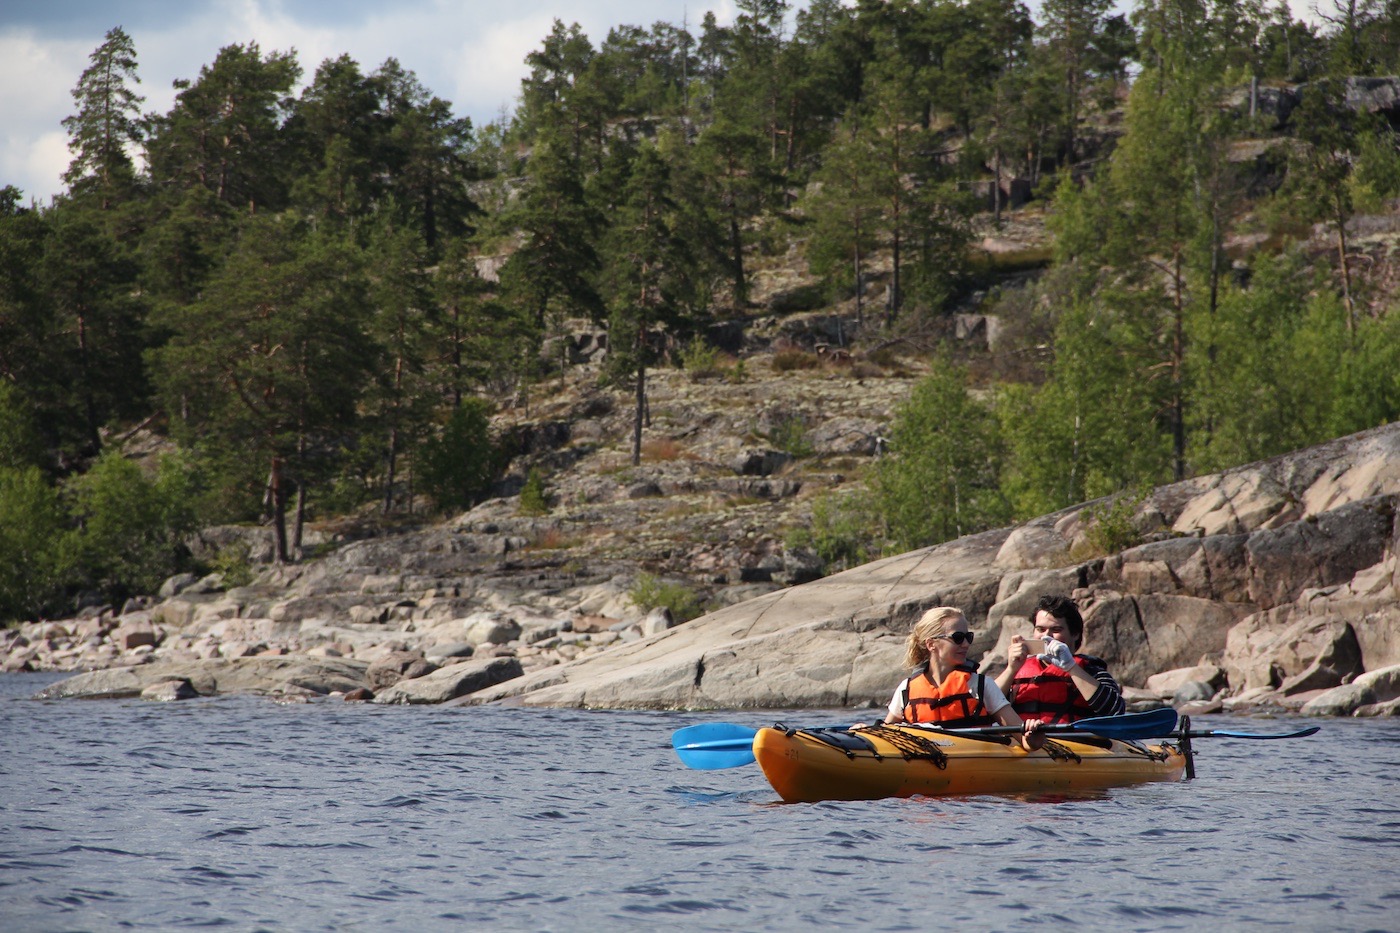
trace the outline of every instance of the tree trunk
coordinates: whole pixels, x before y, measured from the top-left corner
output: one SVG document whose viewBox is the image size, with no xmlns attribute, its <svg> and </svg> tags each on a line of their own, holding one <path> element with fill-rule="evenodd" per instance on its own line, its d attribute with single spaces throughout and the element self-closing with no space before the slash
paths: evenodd
<svg viewBox="0 0 1400 933">
<path fill-rule="evenodd" d="M 1346 328 L 1349 337 L 1354 337 L 1356 324 L 1345 224 L 1346 218 L 1339 197 L 1334 202 L 1336 206 L 1336 234 L 1339 263 L 1342 279 L 1343 302 L 1346 315 Z"/>
<path fill-rule="evenodd" d="M 864 324 L 863 311 L 863 280 L 862 257 L 860 247 L 860 230 L 858 224 L 856 230 L 856 243 L 854 249 L 854 265 L 855 297 L 858 326 L 863 328 Z"/>
<path fill-rule="evenodd" d="M 289 555 L 285 505 L 286 499 L 283 483 L 283 466 L 281 457 L 274 455 L 271 462 L 268 492 L 271 506 L 276 560 L 279 564 L 289 563 Z"/>
<path fill-rule="evenodd" d="M 730 237 L 733 256 L 734 296 L 735 311 L 744 309 L 747 305 L 747 289 L 743 259 L 742 238 L 737 211 L 731 208 L 730 215 Z"/>
<path fill-rule="evenodd" d="M 1208 341 L 1206 349 L 1206 366 L 1205 381 L 1208 397 L 1215 395 L 1216 360 L 1218 352 L 1216 327 L 1220 288 L 1222 248 L 1220 240 L 1219 205 L 1212 206 L 1211 254 L 1208 314 Z M 1205 444 L 1208 449 L 1213 444 L 1215 406 L 1211 404 L 1202 427 L 1205 437 Z"/>
<path fill-rule="evenodd" d="M 632 466 L 640 465 L 642 431 L 646 405 L 645 379 L 646 367 L 644 354 L 645 332 L 639 327 L 636 350 L 638 354 L 635 388 L 635 404 L 632 446 Z"/>
<path fill-rule="evenodd" d="M 303 535 L 305 523 L 306 499 L 304 479 L 297 482 L 296 503 L 294 517 L 292 543 L 291 551 L 296 561 L 300 562 L 303 557 Z"/>
<path fill-rule="evenodd" d="M 85 314 L 80 310 L 76 318 L 80 375 L 88 441 L 91 450 L 94 455 L 102 450 L 96 403 L 93 391 Z"/>
<path fill-rule="evenodd" d="M 892 274 L 889 300 L 887 305 L 886 326 L 891 325 L 897 317 L 900 309 L 901 301 L 901 237 L 898 218 L 899 212 L 896 207 L 896 220 L 893 234 L 892 253 Z"/>
<path fill-rule="evenodd" d="M 1173 269 L 1174 286 L 1173 307 L 1174 314 L 1171 357 L 1172 396 L 1171 400 L 1172 420 L 1174 480 L 1180 481 L 1186 478 L 1186 435 L 1184 414 L 1185 402 L 1185 370 L 1184 287 L 1182 265 L 1182 252 L 1179 246 L 1174 252 Z"/>
<path fill-rule="evenodd" d="M 398 440 L 398 426 L 392 426 L 388 432 L 386 458 L 386 474 L 384 487 L 383 512 L 386 516 L 392 511 L 394 498 L 394 485 L 396 481 L 396 467 Z"/>
<path fill-rule="evenodd" d="M 993 202 L 994 225 L 999 230 L 1002 225 L 1002 200 L 1001 196 L 1002 172 L 1002 155 L 999 140 L 994 149 L 994 179 Z"/>
<path fill-rule="evenodd" d="M 452 388 L 453 410 L 461 407 L 462 398 L 463 364 L 462 355 L 461 308 L 455 302 L 451 309 L 452 326 L 451 331 L 452 337 L 451 348 Z"/>
</svg>

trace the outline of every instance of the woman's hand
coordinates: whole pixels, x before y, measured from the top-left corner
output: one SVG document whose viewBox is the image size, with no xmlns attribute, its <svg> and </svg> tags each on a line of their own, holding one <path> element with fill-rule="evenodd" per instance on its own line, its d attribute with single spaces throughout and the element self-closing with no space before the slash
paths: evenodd
<svg viewBox="0 0 1400 933">
<path fill-rule="evenodd" d="M 1021 739 L 1023 747 L 1028 751 L 1034 751 L 1043 747 L 1048 738 L 1041 729 L 1042 723 L 1036 719 L 1025 723 Z"/>
</svg>

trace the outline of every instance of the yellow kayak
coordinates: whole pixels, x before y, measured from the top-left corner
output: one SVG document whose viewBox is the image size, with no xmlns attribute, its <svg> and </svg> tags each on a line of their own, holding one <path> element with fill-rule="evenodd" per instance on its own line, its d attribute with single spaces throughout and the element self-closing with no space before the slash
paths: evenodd
<svg viewBox="0 0 1400 933">
<path fill-rule="evenodd" d="M 1181 749 L 1170 742 L 1150 745 L 1078 733 L 1056 734 L 1043 749 L 1027 753 L 1012 736 L 954 735 L 925 725 L 878 725 L 852 730 L 761 728 L 753 739 L 753 754 L 771 785 L 785 801 L 857 800 L 920 795 L 965 795 L 1087 790 L 1151 782 L 1181 780 L 1187 763 Z"/>
</svg>

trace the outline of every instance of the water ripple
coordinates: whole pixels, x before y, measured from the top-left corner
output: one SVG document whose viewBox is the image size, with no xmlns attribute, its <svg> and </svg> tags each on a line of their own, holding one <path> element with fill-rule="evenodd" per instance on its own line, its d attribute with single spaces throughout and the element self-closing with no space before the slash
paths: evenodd
<svg viewBox="0 0 1400 933">
<path fill-rule="evenodd" d="M 1400 845 L 1400 810 L 1392 806 L 1400 721 L 1331 722 L 1315 737 L 1295 743 L 1200 742 L 1197 780 L 1078 795 L 1049 794 L 782 805 L 755 767 L 701 773 L 684 769 L 664 741 L 674 729 L 701 721 L 840 721 L 851 711 L 758 715 L 355 706 L 326 700 L 293 707 L 237 696 L 172 705 L 132 703 L 39 703 L 0 697 L 0 759 L 8 775 L 0 802 L 0 911 L 5 931 L 172 929 L 199 926 L 327 931 L 420 928 L 651 930 L 667 922 L 704 931 L 796 930 L 845 924 L 878 931 L 926 930 L 935 893 L 940 923 L 975 929 L 1075 925 L 1093 929 L 1392 929 L 1400 895 L 1386 871 L 1356 871 Z M 1068 853 L 1092 853 L 1094 871 L 1066 871 Z M 1209 727 L 1258 729 L 1220 716 Z"/>
</svg>

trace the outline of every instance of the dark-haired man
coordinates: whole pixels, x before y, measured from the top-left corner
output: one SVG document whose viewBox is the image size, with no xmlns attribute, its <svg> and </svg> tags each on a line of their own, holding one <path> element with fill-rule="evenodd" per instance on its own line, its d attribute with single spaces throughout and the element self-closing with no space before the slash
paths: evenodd
<svg viewBox="0 0 1400 933">
<path fill-rule="evenodd" d="M 1033 639 L 1013 635 L 1008 648 L 1008 665 L 996 681 L 1010 700 L 1016 712 L 1027 722 L 1037 721 L 1046 724 L 1066 724 L 1088 717 L 1124 714 L 1125 706 L 1120 687 L 1100 658 L 1078 653 L 1083 637 L 1084 622 L 1077 606 L 1071 599 L 1061 596 L 1042 596 L 1030 620 L 1034 630 Z"/>
</svg>

